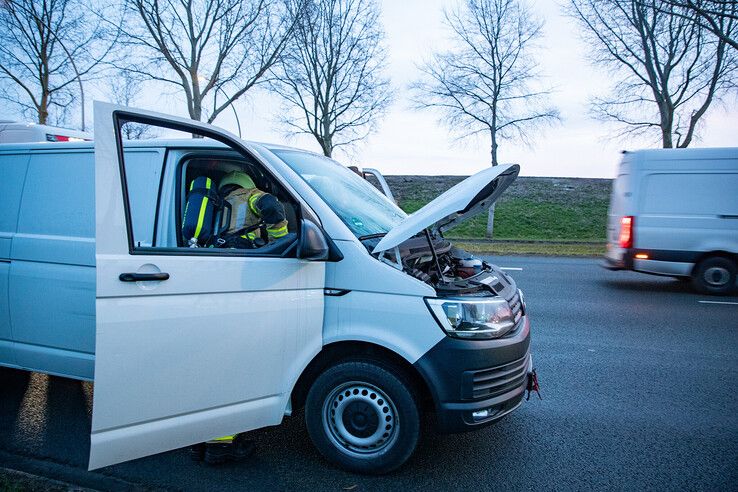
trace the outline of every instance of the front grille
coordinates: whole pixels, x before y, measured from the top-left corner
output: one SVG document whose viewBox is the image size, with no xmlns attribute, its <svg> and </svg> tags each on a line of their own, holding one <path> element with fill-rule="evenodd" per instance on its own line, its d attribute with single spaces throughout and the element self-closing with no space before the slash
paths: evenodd
<svg viewBox="0 0 738 492">
<path fill-rule="evenodd" d="M 465 384 L 464 385 L 464 398 L 469 399 L 491 398 L 504 394 L 517 388 L 525 384 L 529 362 L 529 353 L 522 358 L 510 363 L 495 367 L 476 371 L 468 371 L 464 373 Z"/>
<path fill-rule="evenodd" d="M 512 298 L 507 300 L 510 306 L 513 316 L 514 323 L 517 325 L 518 322 L 523 315 L 522 302 L 519 291 L 516 291 Z"/>
</svg>

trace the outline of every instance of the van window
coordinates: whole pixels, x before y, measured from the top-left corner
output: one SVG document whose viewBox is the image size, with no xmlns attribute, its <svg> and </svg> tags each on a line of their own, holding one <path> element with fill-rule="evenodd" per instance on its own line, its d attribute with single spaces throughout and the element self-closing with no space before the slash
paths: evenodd
<svg viewBox="0 0 738 492">
<path fill-rule="evenodd" d="M 642 212 L 645 214 L 660 215 L 738 215 L 738 173 L 729 174 L 719 173 L 674 173 L 672 174 L 652 174 L 647 177 L 645 191 L 643 195 Z"/>
<path fill-rule="evenodd" d="M 163 164 L 163 151 L 133 148 L 127 151 L 125 157 L 129 196 L 134 236 L 136 243 L 142 246 L 151 246 L 153 242 L 157 201 Z"/>
<path fill-rule="evenodd" d="M 129 246 L 132 253 L 139 251 L 146 254 L 240 254 L 252 256 L 295 256 L 299 209 L 296 202 L 256 158 L 236 148 L 230 148 L 208 138 L 195 138 L 189 133 L 136 121 L 127 121 L 120 119 L 119 143 L 123 148 L 123 160 L 121 168 L 127 199 Z M 155 159 L 149 158 L 137 141 L 123 139 L 125 125 L 133 124 L 152 128 L 167 140 L 160 143 L 167 150 Z"/>
</svg>

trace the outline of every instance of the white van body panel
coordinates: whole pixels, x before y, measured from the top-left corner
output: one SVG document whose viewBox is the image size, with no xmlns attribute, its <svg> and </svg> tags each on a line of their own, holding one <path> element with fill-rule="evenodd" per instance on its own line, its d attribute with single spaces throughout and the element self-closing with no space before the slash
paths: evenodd
<svg viewBox="0 0 738 492">
<path fill-rule="evenodd" d="M 632 259 L 633 270 L 665 275 L 689 276 L 700 255 L 712 252 L 738 254 L 738 148 L 715 148 L 711 149 L 664 149 L 629 152 L 624 154 L 612 191 L 608 219 L 608 239 L 606 259 L 611 267 L 626 268 L 625 256 L 630 253 L 619 246 L 618 239 L 621 217 L 634 216 L 633 251 L 642 251 L 650 255 L 649 259 Z"/>
<path fill-rule="evenodd" d="M 435 297 L 436 293 L 432 287 L 387 264 L 379 262 L 367 254 L 367 249 L 357 240 L 337 242 L 344 256 L 343 262 L 327 264 L 326 286 L 332 289 L 351 291 L 349 295 L 326 297 L 323 338 L 326 345 L 342 341 L 356 340 L 376 344 L 397 353 L 412 364 L 446 336 L 431 316 L 422 297 Z"/>
<path fill-rule="evenodd" d="M 291 258 L 235 257 L 180 254 L 130 253 L 113 114 L 120 107 L 95 103 L 96 212 L 96 312 L 95 385 L 89 469 L 92 469 L 200 442 L 217 437 L 280 423 L 287 407 L 292 383 L 322 346 L 324 263 Z M 166 281 L 121 282 L 119 275 L 125 272 L 147 273 L 166 272 L 171 276 Z M 147 112 L 149 116 L 186 125 L 188 129 L 211 131 L 229 140 L 232 136 L 211 126 Z M 233 137 L 234 147 L 241 144 Z"/>
<path fill-rule="evenodd" d="M 9 275 L 11 268 L 11 250 L 12 240 L 17 231 L 18 214 L 30 155 L 21 149 L 0 154 L 0 200 L 2 200 L 3 211 L 0 215 L 0 362 L 14 367 L 18 366 L 15 355 L 11 324 L 9 294 Z"/>
<path fill-rule="evenodd" d="M 682 276 L 689 276 L 694 266 L 694 263 L 686 262 L 665 261 L 653 260 L 634 259 L 634 270 L 645 273 L 649 273 L 661 275 Z"/>
</svg>

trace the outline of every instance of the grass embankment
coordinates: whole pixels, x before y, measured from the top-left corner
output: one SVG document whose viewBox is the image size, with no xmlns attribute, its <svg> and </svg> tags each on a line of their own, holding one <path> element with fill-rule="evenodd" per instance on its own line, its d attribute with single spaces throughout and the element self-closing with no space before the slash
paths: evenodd
<svg viewBox="0 0 738 492">
<path fill-rule="evenodd" d="M 536 242 L 534 243 L 516 242 L 507 243 L 505 242 L 494 242 L 488 243 L 476 242 L 472 243 L 461 240 L 455 240 L 454 244 L 470 253 L 483 254 L 508 255 L 532 255 L 555 256 L 600 256 L 605 254 L 605 244 L 554 243 L 556 244 Z"/>
<path fill-rule="evenodd" d="M 610 180 L 554 178 L 519 178 L 505 193 L 497 203 L 495 213 L 494 242 L 485 241 L 487 214 L 482 214 L 447 232 L 445 236 L 458 240 L 458 244 L 471 252 L 505 254 L 592 255 L 604 254 L 607 209 L 609 201 Z M 459 181 L 459 177 L 398 177 L 389 182 L 396 192 L 400 206 L 409 213 L 414 212 L 440 193 Z"/>
</svg>

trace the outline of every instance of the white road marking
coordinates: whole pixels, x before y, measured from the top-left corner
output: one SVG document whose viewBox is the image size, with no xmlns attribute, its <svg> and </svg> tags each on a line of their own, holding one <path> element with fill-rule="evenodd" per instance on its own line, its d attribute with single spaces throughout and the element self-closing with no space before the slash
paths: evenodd
<svg viewBox="0 0 738 492">
<path fill-rule="evenodd" d="M 738 305 L 738 302 L 724 301 L 714 301 L 698 300 L 699 303 L 708 304 L 712 304 L 731 305 Z"/>
<path fill-rule="evenodd" d="M 523 271 L 523 268 L 515 267 L 501 267 L 501 270 L 516 271 Z"/>
</svg>

